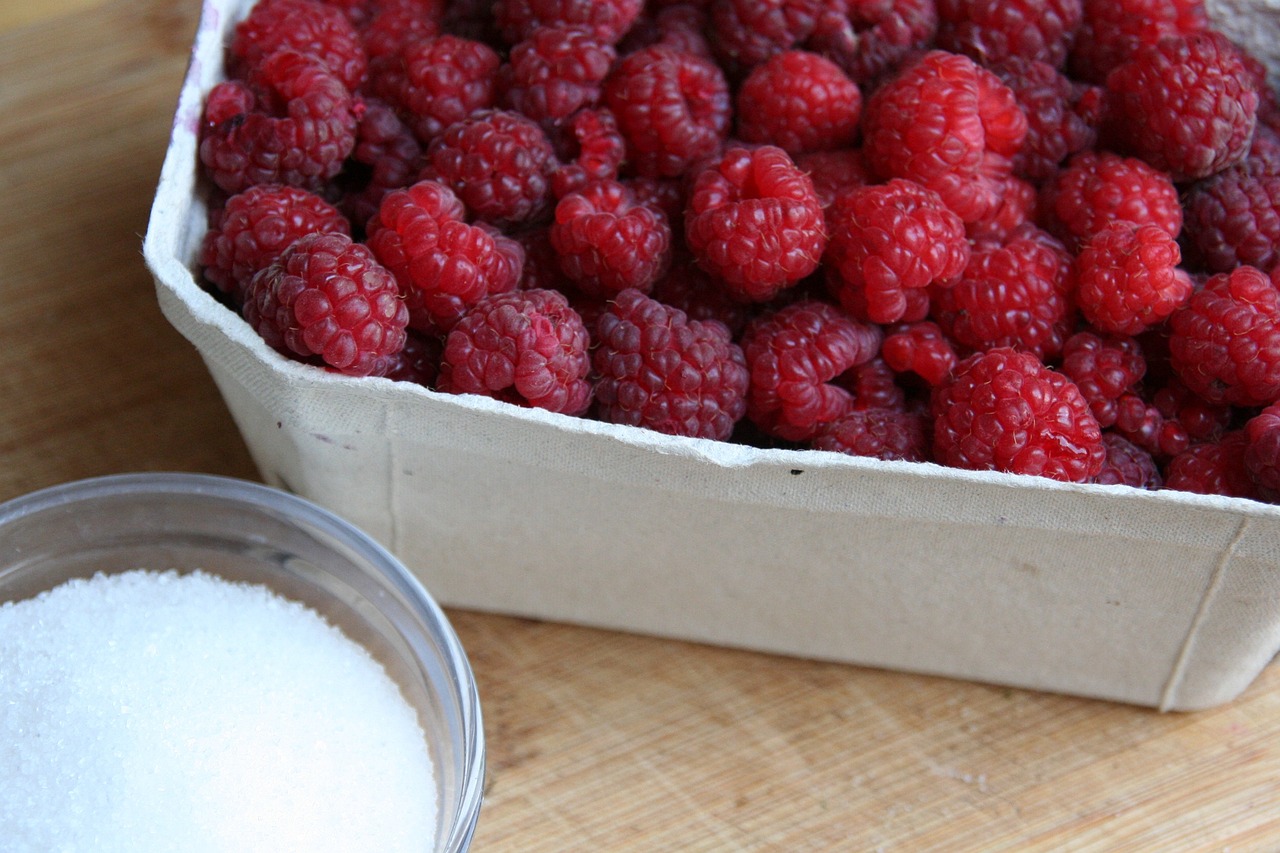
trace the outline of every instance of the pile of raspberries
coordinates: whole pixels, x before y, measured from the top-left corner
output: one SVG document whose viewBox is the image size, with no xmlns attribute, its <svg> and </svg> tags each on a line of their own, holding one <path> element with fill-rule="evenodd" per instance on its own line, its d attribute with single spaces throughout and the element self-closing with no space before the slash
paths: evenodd
<svg viewBox="0 0 1280 853">
<path fill-rule="evenodd" d="M 1056 479 L 1280 501 L 1280 108 L 1263 64 L 1216 31 L 1196 0 L 577 0 L 262 0 L 235 28 L 226 52 L 227 78 L 207 95 L 198 152 L 209 199 L 209 226 L 197 260 L 208 287 L 280 353 L 324 370 L 390 379 L 676 435 L 1043 476 Z"/>
</svg>

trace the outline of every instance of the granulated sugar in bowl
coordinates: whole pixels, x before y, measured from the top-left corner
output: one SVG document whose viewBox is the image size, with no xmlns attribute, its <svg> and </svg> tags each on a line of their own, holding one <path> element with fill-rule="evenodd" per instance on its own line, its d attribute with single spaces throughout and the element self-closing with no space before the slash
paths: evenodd
<svg viewBox="0 0 1280 853">
<path fill-rule="evenodd" d="M 0 834 L 6 850 L 395 851 L 464 850 L 478 817 L 484 756 L 478 702 L 466 657 L 441 611 L 402 566 L 359 531 L 303 500 L 251 483 L 192 475 L 141 475 L 103 478 L 57 487 L 0 506 L 0 773 Z"/>
</svg>

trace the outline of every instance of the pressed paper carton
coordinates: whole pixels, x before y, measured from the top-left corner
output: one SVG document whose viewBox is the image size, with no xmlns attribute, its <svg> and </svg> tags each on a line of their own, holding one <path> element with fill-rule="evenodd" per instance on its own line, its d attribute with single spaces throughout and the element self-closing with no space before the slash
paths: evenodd
<svg viewBox="0 0 1280 853">
<path fill-rule="evenodd" d="M 164 314 L 203 356 L 266 482 L 294 491 L 347 517 L 395 552 L 443 604 L 768 651 L 1184 710 L 1211 706 L 1236 697 L 1280 649 L 1280 508 L 1243 500 L 1089 485 L 804 451 L 763 450 L 597 423 L 376 378 L 355 379 L 329 374 L 281 358 L 200 286 L 192 269 L 206 217 L 197 179 L 196 135 L 204 94 L 221 78 L 223 40 L 249 3 L 210 0 L 203 12 L 144 246 Z"/>
</svg>

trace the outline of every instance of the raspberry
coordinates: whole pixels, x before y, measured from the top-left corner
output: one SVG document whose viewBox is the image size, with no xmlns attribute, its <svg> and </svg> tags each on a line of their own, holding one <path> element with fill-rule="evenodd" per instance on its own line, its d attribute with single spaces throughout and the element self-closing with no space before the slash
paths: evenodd
<svg viewBox="0 0 1280 853">
<path fill-rule="evenodd" d="M 385 61 L 393 62 L 408 43 L 415 40 L 432 38 L 440 34 L 444 9 L 441 3 L 430 0 L 380 0 L 371 10 L 368 19 L 360 26 L 359 33 L 371 66 L 377 74 L 376 66 Z"/>
<path fill-rule="evenodd" d="M 443 341 L 440 337 L 432 335 L 424 335 L 408 330 L 404 348 L 386 359 L 386 364 L 375 370 L 375 374 L 394 381 L 409 382 L 430 388 L 435 384 L 443 351 Z"/>
<path fill-rule="evenodd" d="M 1247 153 L 1256 122 L 1259 96 L 1235 47 L 1221 34 L 1206 32 L 1166 40 L 1141 48 L 1106 78 L 1108 128 L 1121 146 L 1179 182 L 1206 177 L 1242 160 Z"/>
<path fill-rule="evenodd" d="M 850 393 L 853 398 L 852 409 L 869 409 L 873 408 L 907 410 L 906 396 L 893 369 L 882 356 L 877 356 L 854 366 L 839 375 L 833 380 L 834 384 Z"/>
<path fill-rule="evenodd" d="M 511 108 L 544 125 L 561 124 L 581 108 L 595 106 L 600 99 L 603 81 L 617 56 L 612 44 L 600 41 L 581 29 L 569 27 L 548 27 L 537 31 L 513 47 L 501 77 L 505 90 L 505 101 Z"/>
<path fill-rule="evenodd" d="M 1123 223 L 1106 227 L 1092 236 L 1074 260 L 1071 277 L 1076 301 L 1084 317 L 1100 331 L 1134 335 L 1164 320 L 1190 296 L 1193 286 L 1190 277 L 1177 266 L 1182 257 L 1177 242 L 1161 227 L 1153 225 L 1138 226 Z"/>
<path fill-rule="evenodd" d="M 364 81 L 367 69 L 367 57 L 361 40 L 354 26 L 341 10 L 313 0 L 264 0 L 253 7 L 246 18 L 236 25 L 231 41 L 229 62 L 233 76 L 244 76 L 246 70 L 257 66 L 269 55 L 281 49 L 290 49 L 313 56 L 340 79 L 348 91 L 355 92 Z"/>
<path fill-rule="evenodd" d="M 447 331 L 467 309 L 489 295 L 512 291 L 520 281 L 524 256 L 520 244 L 482 224 L 472 225 L 463 222 L 464 206 L 448 188 L 435 182 L 425 181 L 386 194 L 378 213 L 369 221 L 367 243 L 380 261 L 394 273 L 404 293 L 410 313 L 410 327 L 423 332 Z"/>
<path fill-rule="evenodd" d="M 356 114 L 354 101 L 342 81 L 316 58 L 283 48 L 262 61 L 252 73 L 248 82 L 234 81 L 221 82 L 212 89 L 206 102 L 199 157 L 209 177 L 226 193 L 236 193 L 258 184 L 283 183 L 317 191 L 338 172 L 355 145 Z M 283 104 L 283 115 L 272 114 L 271 104 Z"/>
<path fill-rule="evenodd" d="M 591 386 L 587 378 L 590 367 L 588 330 L 562 294 L 547 290 L 527 290 L 490 296 L 480 301 L 457 322 L 447 336 L 437 384 L 442 392 L 479 394 L 521 406 L 538 408 L 571 415 L 583 415 L 591 403 Z"/>
<path fill-rule="evenodd" d="M 845 190 L 873 183 L 860 149 L 851 148 L 829 151 L 813 151 L 800 154 L 794 158 L 797 167 L 809 174 L 817 194 L 824 208 L 828 208 L 838 195 Z"/>
<path fill-rule="evenodd" d="M 1190 444 L 1190 436 L 1178 421 L 1165 418 L 1157 407 L 1149 404 L 1136 394 L 1125 392 L 1116 400 L 1116 417 L 1114 427 L 1116 432 L 1143 449 L 1158 457 L 1167 458 L 1175 456 L 1187 449 Z"/>
<path fill-rule="evenodd" d="M 966 234 L 970 241 L 992 241 L 1003 242 L 1024 226 L 1034 222 L 1038 199 L 1038 190 L 1029 182 L 1010 175 L 996 179 L 995 184 L 999 195 L 997 205 L 981 218 L 965 225 Z"/>
<path fill-rule="evenodd" d="M 559 257 L 561 270 L 588 296 L 611 296 L 630 288 L 647 293 L 669 265 L 671 257 L 671 231 L 664 213 L 638 202 L 626 187 L 615 181 L 604 180 L 589 184 L 580 191 L 567 195 L 557 204 L 549 238 Z"/>
<path fill-rule="evenodd" d="M 655 282 L 651 294 L 654 299 L 686 313 L 691 320 L 716 320 L 723 323 L 735 337 L 745 326 L 751 313 L 750 306 L 733 299 L 689 257 L 686 250 L 681 247 L 673 252 L 674 258 L 669 270 Z"/>
<path fill-rule="evenodd" d="M 950 379 L 935 387 L 932 397 L 935 460 L 942 464 L 960 468 L 1044 476 L 1062 481 L 1085 482 L 1098 474 L 1106 457 L 1099 426 L 1078 388 L 1069 379 L 1045 366 L 1035 355 L 1006 348 L 997 348 L 965 358 L 957 367 Z"/>
<path fill-rule="evenodd" d="M 1249 438 L 1242 429 L 1228 434 L 1216 443 L 1197 444 L 1177 455 L 1167 464 L 1164 487 L 1168 489 L 1201 494 L 1255 499 L 1260 497 L 1258 486 L 1252 479 L 1245 461 Z"/>
<path fill-rule="evenodd" d="M 967 55 L 976 61 L 988 66 L 1013 57 L 1044 62 L 1054 67 L 1063 65 L 1083 17 L 1082 0 L 938 0 L 939 27 L 936 42 L 938 48 Z"/>
<path fill-rule="evenodd" d="M 408 313 L 393 276 L 377 262 L 370 250 L 342 234 L 317 234 L 302 237 L 290 245 L 272 265 L 260 271 L 251 281 L 242 311 L 246 320 L 275 350 L 302 359 L 318 356 L 329 366 L 347 375 L 368 375 L 404 346 Z"/>
<path fill-rule="evenodd" d="M 953 345 L 935 322 L 921 321 L 888 330 L 882 346 L 882 355 L 888 366 L 898 373 L 915 373 L 931 386 L 939 384 L 948 377 L 959 361 Z"/>
<path fill-rule="evenodd" d="M 1103 89 L 1070 80 L 1049 63 L 1014 57 L 990 67 L 1013 93 L 1028 122 L 1028 131 L 1022 147 L 1013 157 L 1013 174 L 1037 182 L 1047 180 L 1057 173 L 1059 164 L 1073 154 L 1093 147 L 1096 142 L 1098 125 L 1102 122 Z"/>
<path fill-rule="evenodd" d="M 619 45 L 620 53 L 626 54 L 649 47 L 659 46 L 712 59 L 713 53 L 704 33 L 707 17 L 705 7 L 691 3 L 677 3 L 673 5 L 647 9 L 640 16 Z"/>
<path fill-rule="evenodd" d="M 552 146 L 538 125 L 517 113 L 498 110 L 481 110 L 449 126 L 431 142 L 426 151 L 421 180 L 434 180 L 449 186 L 477 218 L 494 225 L 505 225 L 529 221 L 543 212 L 550 198 L 550 176 L 558 166 Z"/>
<path fill-rule="evenodd" d="M 1101 426 L 1106 428 L 1116 423 L 1119 409 L 1118 401 L 1142 379 L 1146 371 L 1146 362 L 1139 344 L 1133 338 L 1121 336 L 1103 337 L 1084 330 L 1073 335 L 1064 344 L 1060 371 L 1074 382 L 1090 405 L 1091 410 Z"/>
<path fill-rule="evenodd" d="M 497 0 L 493 5 L 493 17 L 504 40 L 513 45 L 532 37 L 540 28 L 557 27 L 577 27 L 585 30 L 598 40 L 608 44 L 616 44 L 636 20 L 644 4 L 642 0 Z"/>
<path fill-rule="evenodd" d="M 1242 162 L 1194 184 L 1184 192 L 1184 236 L 1192 259 L 1209 272 L 1228 272 L 1238 266 L 1247 265 L 1270 271 L 1280 263 L 1280 164 L 1252 154 Z"/>
<path fill-rule="evenodd" d="M 392 105 L 425 145 L 448 126 L 464 119 L 476 110 L 494 106 L 500 59 L 493 49 L 480 42 L 449 34 L 443 34 L 436 37 L 408 40 L 390 61 L 377 64 L 370 82 L 371 91 Z"/>
<path fill-rule="evenodd" d="M 1092 482 L 1106 485 L 1125 485 L 1137 488 L 1155 491 L 1162 487 L 1163 481 L 1156 463 L 1151 454 L 1119 435 L 1106 431 L 1102 436 L 1102 441 L 1106 454 L 1105 460 L 1100 470 L 1094 477 Z"/>
<path fill-rule="evenodd" d="M 654 177 L 674 177 L 682 175 L 691 164 L 715 152 L 728 132 L 731 115 L 731 98 L 727 81 L 717 65 L 708 59 L 662 47 L 650 47 L 621 58 L 605 81 L 604 103 L 612 112 L 626 141 L 632 168 L 640 175 Z"/>
<path fill-rule="evenodd" d="M 860 86 L 873 86 L 882 79 L 893 74 L 909 57 L 931 45 L 937 33 L 938 19 L 935 0 L 896 0 L 892 3 L 881 0 L 849 0 L 847 4 L 829 3 L 820 11 L 812 33 L 806 44 L 808 48 L 831 58 Z"/>
<path fill-rule="evenodd" d="M 1010 173 L 1010 158 L 1018 151 L 1026 134 L 1027 122 L 1011 91 L 993 74 L 964 56 L 934 50 L 874 93 L 866 104 L 863 123 L 864 153 L 873 170 L 884 178 L 907 177 L 938 193 L 965 222 L 977 221 L 989 213 L 999 202 L 997 177 Z"/>
<path fill-rule="evenodd" d="M 1280 293 L 1265 274 L 1253 267 L 1242 266 L 1232 272 L 1215 275 L 1170 317 L 1170 352 L 1173 368 L 1186 386 L 1209 402 L 1251 406 L 1267 406 L 1280 399 Z"/>
<path fill-rule="evenodd" d="M 812 33 L 822 0 L 710 0 L 707 30 L 713 51 L 720 57 L 724 66 L 734 71 L 748 71 L 777 53 L 788 50 L 798 45 Z"/>
<path fill-rule="evenodd" d="M 924 417 L 919 413 L 895 409 L 872 408 L 852 410 L 826 426 L 812 440 L 811 445 L 814 449 L 839 452 L 854 456 L 871 457 L 884 460 L 927 461 L 927 444 Z"/>
<path fill-rule="evenodd" d="M 599 417 L 606 422 L 639 426 L 667 434 L 726 440 L 745 412 L 749 376 L 741 349 L 731 341 L 728 329 L 720 322 L 690 320 L 683 311 L 667 306 L 633 289 L 621 292 L 597 321 L 597 343 L 592 362 L 598 378 L 595 385 Z"/>
<path fill-rule="evenodd" d="M 1075 312 L 1069 297 L 1069 256 L 1060 244 L 1034 226 L 1025 226 L 1003 243 L 986 242 L 974 244 L 966 270 L 952 287 L 934 289 L 933 317 L 954 342 L 972 351 L 1008 346 L 1046 359 L 1056 357 L 1072 327 Z"/>
<path fill-rule="evenodd" d="M 742 346 L 751 375 L 746 414 L 764 433 L 790 441 L 805 441 L 814 437 L 821 428 L 853 408 L 851 393 L 831 382 L 842 373 L 875 357 L 881 342 L 880 328 L 857 322 L 826 303 L 804 299 L 753 320 L 743 332 Z"/>
<path fill-rule="evenodd" d="M 1162 227 L 1171 237 L 1177 237 L 1182 228 L 1182 211 L 1177 190 L 1167 175 L 1157 171 L 1139 159 L 1120 156 L 1106 151 L 1088 151 L 1072 156 L 1065 168 L 1042 189 L 1040 201 L 1041 218 L 1046 229 L 1064 242 L 1070 251 L 1077 253 L 1093 234 L 1112 223 L 1124 222 L 1140 225 L 1152 224 Z"/>
<path fill-rule="evenodd" d="M 1163 417 L 1177 422 L 1186 433 L 1189 439 L 1200 442 L 1218 441 L 1233 423 L 1233 409 L 1230 405 L 1209 403 L 1189 389 L 1174 376 L 1166 378 L 1165 384 L 1151 395 L 1151 401 Z"/>
<path fill-rule="evenodd" d="M 412 133 L 391 107 L 373 97 L 364 99 L 365 110 L 358 123 L 356 144 L 344 171 L 338 178 L 343 192 L 342 207 L 355 225 L 362 229 L 376 212 L 386 192 L 410 185 L 421 168 L 422 149 Z"/>
<path fill-rule="evenodd" d="M 557 199 L 583 187 L 591 181 L 617 178 L 626 153 L 626 143 L 611 112 L 606 109 L 583 109 L 570 118 L 553 141 L 559 155 L 560 165 L 552 174 L 552 193 Z"/>
<path fill-rule="evenodd" d="M 1095 84 L 1103 83 L 1111 71 L 1126 60 L 1142 45 L 1154 44 L 1164 37 L 1186 35 L 1203 30 L 1209 25 L 1202 0 L 1082 0 L 1083 19 L 1069 56 L 1069 68 L 1074 77 Z"/>
<path fill-rule="evenodd" d="M 738 136 L 746 142 L 776 145 L 794 156 L 806 151 L 838 149 L 853 144 L 861 112 L 862 98 L 858 88 L 835 63 L 816 54 L 797 50 L 780 52 L 751 70 L 737 93 Z"/>
<path fill-rule="evenodd" d="M 312 193 L 298 188 L 280 185 L 260 185 L 228 198 L 218 224 L 207 232 L 203 240 L 199 261 L 206 277 L 238 305 L 242 301 L 249 282 L 257 272 L 273 263 L 291 242 L 310 233 L 351 235 L 348 222 L 336 208 Z"/>
<path fill-rule="evenodd" d="M 894 179 L 885 184 L 853 188 L 836 198 L 825 216 L 830 235 L 824 259 L 828 287 L 846 309 L 858 316 L 881 324 L 902 320 L 907 310 L 906 290 L 924 288 L 936 281 L 949 286 L 965 270 L 970 251 L 963 222 L 943 202 L 937 194 L 909 180 Z"/>
<path fill-rule="evenodd" d="M 755 149 L 731 148 L 718 160 L 707 166 L 695 178 L 685 221 L 687 244 L 704 269 L 722 282 L 731 294 L 745 301 L 766 301 L 816 270 L 826 242 L 822 208 L 809 179 L 780 148 L 767 146 Z"/>
<path fill-rule="evenodd" d="M 1246 423 L 1244 429 L 1247 441 L 1244 457 L 1244 462 L 1251 478 L 1257 485 L 1271 492 L 1280 492 L 1280 405 L 1273 405 L 1265 408 Z"/>
</svg>

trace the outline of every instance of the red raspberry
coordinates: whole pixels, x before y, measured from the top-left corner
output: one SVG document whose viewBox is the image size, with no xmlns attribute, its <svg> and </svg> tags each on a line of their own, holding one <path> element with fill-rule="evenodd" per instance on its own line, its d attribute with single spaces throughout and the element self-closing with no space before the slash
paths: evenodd
<svg viewBox="0 0 1280 853">
<path fill-rule="evenodd" d="M 1280 405 L 1273 405 L 1265 408 L 1246 423 L 1244 429 L 1247 441 L 1244 457 L 1244 463 L 1253 481 L 1259 486 L 1271 492 L 1280 492 Z"/>
<path fill-rule="evenodd" d="M 1178 376 L 1188 388 L 1210 402 L 1250 406 L 1267 406 L 1280 399 L 1280 294 L 1267 275 L 1252 267 L 1242 266 L 1232 272 L 1215 275 L 1169 318 L 1172 334 L 1169 342 L 1172 364 Z"/>
<path fill-rule="evenodd" d="M 1169 376 L 1164 385 L 1151 394 L 1151 401 L 1164 418 L 1176 421 L 1187 434 L 1189 439 L 1200 442 L 1216 441 L 1224 435 L 1234 420 L 1234 411 L 1230 405 L 1209 403 L 1186 387 L 1176 376 Z"/>
<path fill-rule="evenodd" d="M 1128 158 L 1104 151 L 1090 151 L 1074 155 L 1063 170 L 1043 188 L 1040 200 L 1041 218 L 1046 229 L 1062 240 L 1072 252 L 1079 251 L 1092 235 L 1110 224 L 1124 222 L 1140 225 L 1152 224 L 1162 227 L 1171 237 L 1177 237 L 1182 227 L 1182 212 L 1177 191 L 1169 177 L 1136 158 Z"/>
<path fill-rule="evenodd" d="M 738 136 L 746 142 L 776 145 L 794 156 L 806 151 L 844 148 L 854 142 L 861 113 L 862 99 L 858 88 L 835 63 L 816 54 L 797 50 L 780 52 L 752 69 L 737 92 Z"/>
<path fill-rule="evenodd" d="M 1192 185 L 1183 195 L 1184 215 L 1184 236 L 1192 259 L 1209 272 L 1227 272 L 1242 264 L 1269 271 L 1280 264 L 1280 163 L 1273 163 L 1267 157 L 1250 155 L 1243 162 Z"/>
<path fill-rule="evenodd" d="M 673 251 L 674 258 L 669 270 L 655 282 L 651 294 L 654 299 L 686 313 L 692 320 L 716 320 L 724 324 L 735 337 L 745 326 L 752 312 L 750 306 L 732 299 L 712 278 L 699 268 L 683 247 L 678 245 Z"/>
<path fill-rule="evenodd" d="M 405 344 L 408 313 L 393 275 L 379 264 L 367 248 L 342 234 L 311 234 L 292 243 L 273 264 L 256 274 L 250 283 L 243 309 L 245 319 L 271 347 L 303 360 L 318 355 L 326 365 L 348 375 L 369 375 Z"/>
<path fill-rule="evenodd" d="M 1073 154 L 1095 146 L 1103 105 L 1103 89 L 1079 83 L 1068 78 L 1048 63 L 1014 57 L 990 67 L 1010 89 L 1028 120 L 1028 131 L 1022 147 L 1013 157 L 1013 170 L 1016 175 L 1038 183 L 1056 175 L 1060 163 Z"/>
<path fill-rule="evenodd" d="M 597 321 L 597 343 L 592 362 L 598 378 L 595 387 L 599 418 L 607 422 L 643 427 L 667 434 L 725 440 L 745 413 L 748 373 L 741 349 L 731 341 L 728 329 L 720 322 L 690 320 L 683 311 L 667 306 L 633 289 L 621 292 Z"/>
<path fill-rule="evenodd" d="M 642 0 L 497 0 L 493 5 L 493 17 L 504 40 L 513 45 L 532 37 L 540 28 L 555 27 L 579 27 L 590 33 L 595 39 L 608 44 L 616 44 L 637 19 L 644 4 Z"/>
<path fill-rule="evenodd" d="M 1178 421 L 1165 418 L 1157 407 L 1146 402 L 1136 394 L 1125 392 L 1116 402 L 1116 417 L 1114 428 L 1117 433 L 1155 456 L 1169 458 L 1177 455 L 1187 449 L 1190 444 L 1190 436 Z"/>
<path fill-rule="evenodd" d="M 873 170 L 885 178 L 900 177 L 912 179 L 934 191 L 967 223 L 980 220 L 999 204 L 998 178 L 1011 172 L 1010 158 L 1020 149 L 1028 124 L 1011 91 L 996 76 L 966 57 L 934 50 L 874 93 L 867 103 L 863 119 L 864 153 Z"/>
<path fill-rule="evenodd" d="M 422 148 L 410 130 L 398 117 L 392 107 L 372 97 L 364 99 L 365 109 L 357 128 L 357 141 L 344 171 L 338 178 L 343 194 L 342 207 L 355 225 L 362 230 L 377 211 L 383 197 L 392 190 L 405 187 L 413 182 L 422 165 Z"/>
<path fill-rule="evenodd" d="M 1057 68 L 1063 65 L 1083 17 L 1081 0 L 938 0 L 939 26 L 936 43 L 938 48 L 967 55 L 976 61 L 988 66 L 1013 57 L 1043 62 Z"/>
<path fill-rule="evenodd" d="M 764 302 L 817 269 L 826 241 L 821 205 L 808 178 L 780 148 L 769 146 L 753 149 L 733 147 L 695 177 L 685 221 L 687 244 L 704 269 L 722 282 L 731 294 L 745 301 Z"/>
<path fill-rule="evenodd" d="M 1085 330 L 1072 335 L 1064 344 L 1060 371 L 1074 382 L 1090 405 L 1091 410 L 1101 426 L 1105 428 L 1116 424 L 1120 398 L 1131 391 L 1146 373 L 1146 362 L 1140 345 L 1132 337 L 1118 336 L 1103 337 Z"/>
<path fill-rule="evenodd" d="M 437 181 L 450 187 L 477 218 L 495 225 L 508 225 L 532 220 L 545 210 L 551 195 L 551 174 L 558 166 L 555 154 L 545 134 L 537 124 L 517 113 L 498 110 L 481 110 L 449 126 L 430 143 L 425 154 L 426 165 L 418 178 Z"/>
<path fill-rule="evenodd" d="M 999 195 L 998 204 L 983 217 L 965 225 L 966 234 L 971 241 L 990 241 L 1003 242 L 1024 226 L 1034 223 L 1039 195 L 1035 186 L 1027 181 L 1010 175 L 999 178 L 995 182 Z"/>
<path fill-rule="evenodd" d="M 246 18 L 235 26 L 229 51 L 232 75 L 242 77 L 276 50 L 289 49 L 313 56 L 341 80 L 348 91 L 354 92 L 364 81 L 367 69 L 367 57 L 361 40 L 354 26 L 341 10 L 314 0 L 264 0 L 253 7 Z"/>
<path fill-rule="evenodd" d="M 907 314 L 906 290 L 924 288 L 936 281 L 944 286 L 954 283 L 967 266 L 970 250 L 962 220 L 944 204 L 937 194 L 909 180 L 893 179 L 886 184 L 858 187 L 839 195 L 826 213 L 826 222 L 831 236 L 824 256 L 827 286 L 848 311 L 876 323 L 896 323 Z"/>
<path fill-rule="evenodd" d="M 406 297 L 412 328 L 426 332 L 447 331 L 462 314 L 486 296 L 514 290 L 521 278 L 524 252 L 518 243 L 484 224 L 470 225 L 463 221 L 464 206 L 446 186 L 425 180 L 405 189 L 387 193 L 378 212 L 369 222 L 367 243 L 381 262 L 394 273 Z"/>
<path fill-rule="evenodd" d="M 976 243 L 962 277 L 951 287 L 934 289 L 933 317 L 954 342 L 972 351 L 1008 346 L 1047 359 L 1058 356 L 1074 322 L 1074 310 L 1069 297 L 1070 256 L 1060 244 L 1034 226 L 1025 226 L 1004 243 Z"/>
<path fill-rule="evenodd" d="M 428 387 L 433 387 L 437 379 L 444 343 L 440 337 L 433 335 L 422 335 L 409 329 L 403 349 L 386 359 L 386 364 L 374 373 L 395 381 L 408 382 Z"/>
<path fill-rule="evenodd" d="M 639 201 L 665 213 L 669 223 L 679 223 L 683 221 L 686 203 L 684 182 L 677 179 L 634 177 L 623 180 Z"/>
<path fill-rule="evenodd" d="M 828 208 L 840 193 L 848 189 L 874 183 L 860 149 L 851 148 L 829 151 L 812 151 L 799 154 L 794 158 L 796 165 L 810 176 L 823 207 Z"/>
<path fill-rule="evenodd" d="M 722 64 L 728 69 L 745 72 L 776 54 L 799 45 L 812 33 L 822 1 L 818 0 L 710 0 L 707 30 L 712 49 L 722 60 Z"/>
<path fill-rule="evenodd" d="M 199 261 L 206 277 L 237 304 L 243 300 L 246 288 L 255 274 L 275 261 L 294 240 L 311 233 L 351 235 L 348 222 L 336 208 L 314 194 L 298 188 L 280 185 L 260 185 L 228 198 L 218 223 L 207 232 L 203 240 Z"/>
<path fill-rule="evenodd" d="M 550 126 L 561 124 L 581 108 L 595 106 L 601 97 L 602 84 L 616 58 L 616 53 L 612 45 L 595 38 L 586 31 L 571 27 L 548 27 L 537 31 L 513 47 L 501 76 L 506 104 L 534 121 Z"/>
<path fill-rule="evenodd" d="M 1130 57 L 1140 46 L 1153 44 L 1168 36 L 1186 35 L 1206 29 L 1208 21 L 1202 0 L 1082 0 L 1083 19 L 1069 56 L 1069 66 L 1073 77 L 1096 84 L 1103 84 L 1111 71 Z"/>
<path fill-rule="evenodd" d="M 647 293 L 669 265 L 671 258 L 671 231 L 665 215 L 660 211 L 638 202 L 628 188 L 615 181 L 604 180 L 589 184 L 580 191 L 568 194 L 557 204 L 549 238 L 559 257 L 562 271 L 588 296 L 611 296 L 629 288 Z"/>
<path fill-rule="evenodd" d="M 868 361 L 876 355 L 882 338 L 878 327 L 857 322 L 826 303 L 804 299 L 753 320 L 743 332 L 742 345 L 751 375 L 747 415 L 764 433 L 790 441 L 808 441 L 822 428 L 853 408 L 851 393 L 831 381 L 853 367 Z"/>
<path fill-rule="evenodd" d="M 870 87 L 892 74 L 913 55 L 931 45 L 937 33 L 938 19 L 935 0 L 849 0 L 823 4 L 806 47 L 834 59 L 859 86 Z"/>
<path fill-rule="evenodd" d="M 691 164 L 715 152 L 728 132 L 731 115 L 731 97 L 725 77 L 713 61 L 662 47 L 651 47 L 632 53 L 619 61 L 605 82 L 604 101 L 615 117 L 627 144 L 632 167 L 639 176 L 674 177 L 682 175 Z"/>
<path fill-rule="evenodd" d="M 448 126 L 467 117 L 476 110 L 494 106 L 500 59 L 493 49 L 480 42 L 449 34 L 443 34 L 436 37 L 408 40 L 391 60 L 376 65 L 370 84 L 371 91 L 392 105 L 425 145 Z"/>
<path fill-rule="evenodd" d="M 1251 477 L 1245 461 L 1249 438 L 1242 429 L 1228 434 L 1216 443 L 1197 444 L 1177 455 L 1167 464 L 1164 487 L 1168 489 L 1201 494 L 1256 499 L 1260 497 L 1258 486 Z"/>
<path fill-rule="evenodd" d="M 934 450 L 936 462 L 954 467 L 1044 476 L 1063 481 L 1086 482 L 1098 474 L 1106 457 L 1099 426 L 1078 388 L 1066 377 L 1046 367 L 1035 355 L 1006 348 L 998 348 L 972 355 L 959 364 L 951 377 L 933 390 Z"/>
<path fill-rule="evenodd" d="M 672 5 L 650 8 L 643 12 L 618 46 L 621 54 L 626 54 L 649 47 L 660 46 L 714 60 L 712 51 L 705 34 L 707 15 L 703 4 L 678 2 Z"/>
<path fill-rule="evenodd" d="M 850 393 L 853 398 L 852 409 L 869 409 L 873 408 L 907 410 L 906 395 L 897 380 L 898 376 L 883 356 L 876 356 L 843 372 L 833 380 L 834 384 Z"/>
<path fill-rule="evenodd" d="M 1247 153 L 1256 122 L 1259 99 L 1250 76 L 1235 47 L 1221 34 L 1206 32 L 1166 39 L 1140 49 L 1106 78 L 1108 128 L 1121 146 L 1179 182 L 1206 177 L 1242 160 Z"/>
<path fill-rule="evenodd" d="M 1163 321 L 1191 295 L 1193 284 L 1189 276 L 1176 266 L 1182 258 L 1177 242 L 1161 227 L 1153 225 L 1136 226 L 1126 222 L 1106 227 L 1092 236 L 1074 260 L 1071 277 L 1076 301 L 1084 317 L 1100 331 L 1134 335 Z"/>
<path fill-rule="evenodd" d="M 814 449 L 839 452 L 854 456 L 870 457 L 886 460 L 899 460 L 922 462 L 928 460 L 925 421 L 923 414 L 896 409 L 871 408 L 852 410 L 826 426 L 812 440 L 811 445 Z"/>
<path fill-rule="evenodd" d="M 921 321 L 888 330 L 882 346 L 882 354 L 885 361 L 897 373 L 915 373 L 931 386 L 938 385 L 949 376 L 959 360 L 952 343 L 937 324 L 931 321 Z"/>
<path fill-rule="evenodd" d="M 1136 488 L 1156 491 L 1162 487 L 1163 481 L 1156 462 L 1150 453 L 1117 434 L 1105 431 L 1101 438 L 1107 455 L 1101 469 L 1091 482 L 1107 485 L 1125 485 Z"/>
<path fill-rule="evenodd" d="M 360 26 L 359 33 L 375 75 L 377 64 L 384 62 L 393 62 L 410 41 L 434 38 L 440 34 L 443 14 L 443 3 L 438 0 L 378 0 L 371 10 L 367 20 Z"/>
<path fill-rule="evenodd" d="M 587 378 L 590 368 L 589 335 L 581 319 L 561 293 L 547 290 L 524 290 L 485 297 L 454 325 L 447 337 L 438 379 L 438 389 L 446 393 L 475 393 L 525 407 L 533 407 L 575 416 L 584 414 L 591 403 L 591 386 Z"/>
<path fill-rule="evenodd" d="M 227 193 L 236 193 L 258 184 L 283 183 L 317 191 L 338 172 L 354 147 L 357 119 L 353 99 L 341 80 L 315 58 L 283 48 L 262 61 L 252 73 L 249 82 L 229 81 L 216 85 L 207 97 L 199 156 L 210 178 Z M 272 114 L 271 106 L 283 103 L 283 115 Z"/>
</svg>

